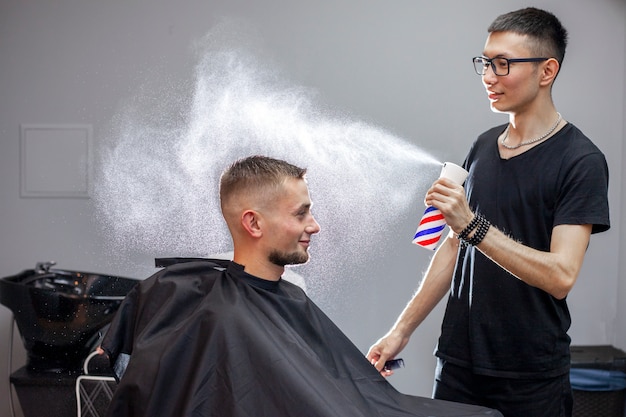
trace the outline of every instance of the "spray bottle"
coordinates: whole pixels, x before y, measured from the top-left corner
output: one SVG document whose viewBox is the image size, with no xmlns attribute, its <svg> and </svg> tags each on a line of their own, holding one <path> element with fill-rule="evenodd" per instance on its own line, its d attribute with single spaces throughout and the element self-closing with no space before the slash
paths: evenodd
<svg viewBox="0 0 626 417">
<path fill-rule="evenodd" d="M 443 215 L 437 208 L 430 206 L 426 208 L 413 239 L 412 243 L 431 250 L 435 250 L 446 225 Z M 444 162 L 439 178 L 447 178 L 460 185 L 462 185 L 466 178 L 468 173 L 465 169 L 451 162 Z"/>
</svg>

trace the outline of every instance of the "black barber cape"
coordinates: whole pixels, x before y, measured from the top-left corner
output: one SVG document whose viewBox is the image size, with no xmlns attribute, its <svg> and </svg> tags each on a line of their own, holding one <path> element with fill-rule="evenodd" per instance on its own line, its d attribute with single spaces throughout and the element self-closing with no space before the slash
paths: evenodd
<svg viewBox="0 0 626 417">
<path fill-rule="evenodd" d="M 228 261 L 206 260 L 173 264 L 137 285 L 123 302 L 101 345 L 113 364 L 131 355 L 108 411 L 109 417 L 201 417 L 259 417 L 454 416 L 502 416 L 498 412 L 480 407 L 405 395 L 398 392 L 381 376 L 358 349 L 306 295 L 301 288 L 284 280 L 276 282 L 259 279 L 246 273 L 240 265 Z"/>
</svg>

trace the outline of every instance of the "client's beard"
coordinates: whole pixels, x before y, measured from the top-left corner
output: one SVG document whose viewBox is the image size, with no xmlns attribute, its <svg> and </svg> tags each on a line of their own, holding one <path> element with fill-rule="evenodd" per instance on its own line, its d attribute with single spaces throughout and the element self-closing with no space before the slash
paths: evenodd
<svg viewBox="0 0 626 417">
<path fill-rule="evenodd" d="M 281 252 L 274 250 L 269 255 L 269 261 L 276 265 L 283 267 L 287 265 L 292 265 L 303 264 L 309 261 L 309 256 L 307 252 L 293 252 L 289 253 Z"/>
</svg>

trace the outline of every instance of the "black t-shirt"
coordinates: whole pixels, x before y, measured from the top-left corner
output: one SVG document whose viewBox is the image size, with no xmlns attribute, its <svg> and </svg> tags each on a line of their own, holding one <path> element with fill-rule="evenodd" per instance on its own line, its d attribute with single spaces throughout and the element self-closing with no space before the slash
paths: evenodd
<svg viewBox="0 0 626 417">
<path fill-rule="evenodd" d="M 568 124 L 550 139 L 509 160 L 500 158 L 496 140 L 506 126 L 498 126 L 482 134 L 472 146 L 464 164 L 469 173 L 465 186 L 470 207 L 485 216 L 492 224 L 518 242 L 541 251 L 549 251 L 552 229 L 563 224 L 593 224 L 593 234 L 609 229 L 608 186 L 608 169 L 604 155 L 583 133 L 572 124 Z M 555 376 L 567 372 L 570 363 L 569 350 L 570 339 L 567 334 L 571 321 L 566 301 L 557 299 L 542 290 L 530 286 L 515 277 L 490 260 L 474 247 L 460 247 L 436 356 L 483 374 L 514 378 Z"/>
</svg>

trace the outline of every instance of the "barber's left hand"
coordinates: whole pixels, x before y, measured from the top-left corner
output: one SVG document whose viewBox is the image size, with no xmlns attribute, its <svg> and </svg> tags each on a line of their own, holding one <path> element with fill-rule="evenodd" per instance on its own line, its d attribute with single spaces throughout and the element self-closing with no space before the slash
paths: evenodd
<svg viewBox="0 0 626 417">
<path fill-rule="evenodd" d="M 427 192 L 425 198 L 425 204 L 428 206 L 433 206 L 440 210 L 444 217 L 446 222 L 455 234 L 461 232 L 470 222 L 475 215 L 470 208 L 465 195 L 465 191 L 463 187 L 448 179 L 444 178 L 440 178 L 435 181 Z"/>
</svg>

